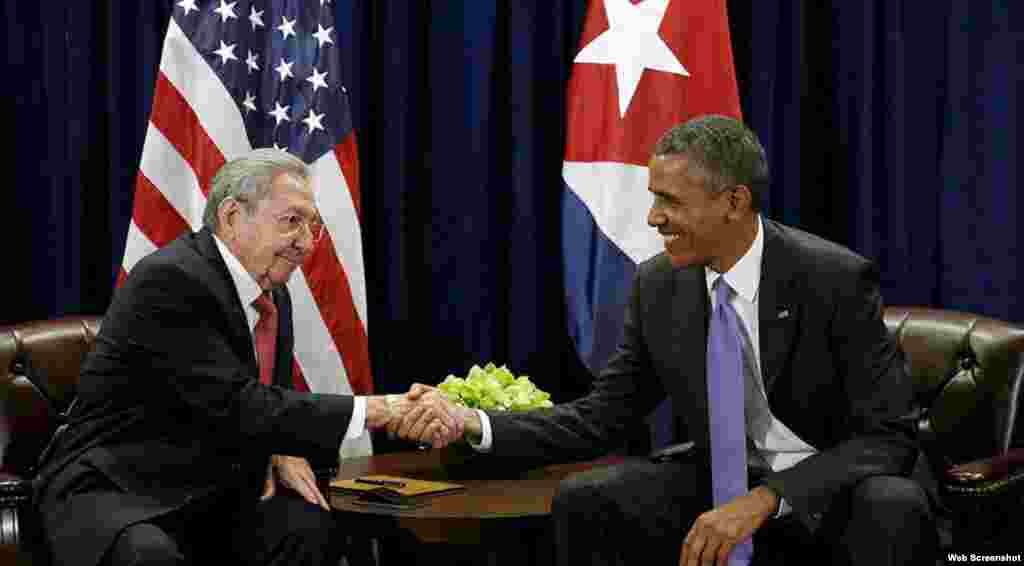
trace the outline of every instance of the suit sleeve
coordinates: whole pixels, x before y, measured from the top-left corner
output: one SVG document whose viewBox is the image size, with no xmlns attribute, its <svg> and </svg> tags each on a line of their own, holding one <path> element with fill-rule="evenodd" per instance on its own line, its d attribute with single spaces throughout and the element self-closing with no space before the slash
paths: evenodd
<svg viewBox="0 0 1024 566">
<path fill-rule="evenodd" d="M 655 377 L 640 322 L 642 309 L 647 308 L 643 299 L 649 294 L 644 291 L 646 277 L 642 267 L 636 275 L 625 315 L 623 337 L 615 354 L 595 381 L 590 393 L 570 403 L 558 404 L 554 408 L 517 413 L 489 412 L 493 435 L 493 456 L 501 458 L 520 459 L 540 464 L 553 461 L 585 460 L 605 454 L 613 447 L 618 445 L 628 428 L 643 419 L 666 394 Z"/>
<path fill-rule="evenodd" d="M 879 475 L 907 475 L 913 466 L 917 453 L 910 416 L 912 407 L 912 385 L 905 371 L 902 354 L 888 333 L 883 320 L 883 304 L 879 289 L 878 272 L 874 264 L 864 261 L 851 276 L 842 277 L 836 296 L 835 310 L 827 329 L 828 343 L 839 384 L 844 388 L 848 404 L 845 411 L 837 411 L 846 421 L 847 438 L 833 447 L 825 449 L 788 469 L 772 474 L 765 483 L 784 498 L 810 529 L 815 529 L 824 513 L 842 491 L 853 486 L 863 478 Z"/>
<path fill-rule="evenodd" d="M 113 367 L 147 368 L 148 375 L 134 375 L 127 378 L 146 380 L 146 393 L 152 402 L 160 403 L 170 413 L 188 419 L 181 422 L 259 446 L 269 452 L 286 454 L 315 455 L 336 452 L 352 414 L 353 398 L 346 396 L 309 394 L 261 384 L 253 373 L 254 365 L 241 355 L 251 349 L 246 334 L 239 340 L 232 328 L 230 315 L 198 277 L 178 265 L 167 263 L 140 263 L 104 320 L 99 339 L 108 347 L 102 348 Z"/>
</svg>

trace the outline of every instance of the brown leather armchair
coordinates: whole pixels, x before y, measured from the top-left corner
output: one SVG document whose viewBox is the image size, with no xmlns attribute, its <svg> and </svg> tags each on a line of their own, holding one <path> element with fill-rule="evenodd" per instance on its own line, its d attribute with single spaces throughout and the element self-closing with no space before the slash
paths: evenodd
<svg viewBox="0 0 1024 566">
<path fill-rule="evenodd" d="M 26 519 L 34 515 L 29 508 L 30 484 L 38 460 L 60 423 L 62 415 L 73 398 L 82 360 L 92 346 L 102 318 L 86 316 L 27 322 L 0 328 L 0 418 L 9 438 L 0 468 L 0 559 L 5 564 L 39 564 L 46 560 L 33 560 L 33 553 L 40 547 L 32 544 L 35 535 L 33 522 Z"/>
<path fill-rule="evenodd" d="M 885 313 L 886 325 L 896 336 L 907 357 L 908 371 L 914 380 L 917 397 L 923 408 L 918 423 L 919 437 L 934 480 L 939 504 L 952 523 L 952 543 L 955 548 L 979 550 L 1010 535 L 1010 518 L 1016 515 L 1024 500 L 1024 450 L 1017 416 L 1024 376 L 1024 328 L 1003 321 L 962 312 L 914 307 L 889 307 Z"/>
</svg>

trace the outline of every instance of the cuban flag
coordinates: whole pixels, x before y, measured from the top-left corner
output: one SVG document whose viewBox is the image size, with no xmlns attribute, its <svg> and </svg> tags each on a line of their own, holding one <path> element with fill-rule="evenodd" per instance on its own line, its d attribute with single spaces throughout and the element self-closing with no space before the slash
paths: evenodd
<svg viewBox="0 0 1024 566">
<path fill-rule="evenodd" d="M 567 138 L 563 171 L 564 191 L 562 203 L 564 280 L 567 296 L 569 332 L 584 364 L 595 374 L 603 368 L 614 351 L 621 336 L 624 312 L 637 264 L 664 250 L 662 240 L 645 222 L 653 200 L 648 190 L 648 162 L 657 139 L 671 127 L 696 115 L 715 113 L 741 118 L 741 113 L 734 70 L 725 0 L 594 0 L 590 4 L 567 92 Z"/>
<path fill-rule="evenodd" d="M 188 230 L 199 230 L 212 175 L 228 160 L 256 147 L 277 147 L 300 157 L 313 168 L 316 200 L 328 232 L 288 284 L 293 303 L 295 336 L 294 383 L 297 390 L 337 394 L 368 394 L 373 388 L 368 354 L 366 289 L 363 266 L 357 145 L 350 112 L 347 87 L 342 82 L 339 39 L 349 32 L 335 26 L 336 7 L 327 0 L 173 0 L 173 14 L 165 36 L 154 98 L 134 194 L 133 211 L 119 283 L 140 259 Z M 343 443 L 341 457 L 371 453 L 369 435 Z"/>
</svg>

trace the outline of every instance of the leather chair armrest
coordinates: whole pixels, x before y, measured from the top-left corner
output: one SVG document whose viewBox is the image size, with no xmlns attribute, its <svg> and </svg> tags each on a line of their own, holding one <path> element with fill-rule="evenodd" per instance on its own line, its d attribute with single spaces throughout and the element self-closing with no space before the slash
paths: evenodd
<svg viewBox="0 0 1024 566">
<path fill-rule="evenodd" d="M 27 480 L 17 476 L 5 473 L 0 473 L 0 546 L 7 550 L 17 548 L 21 539 L 20 516 L 20 511 L 29 503 L 31 495 L 31 483 Z"/>
<path fill-rule="evenodd" d="M 1003 455 L 977 460 L 947 468 L 939 478 L 942 505 L 950 515 L 953 527 L 953 543 L 960 544 L 985 545 L 997 533 L 1009 533 L 1015 531 L 1014 520 L 1024 502 L 1024 468 L 1014 465 L 1012 456 Z"/>
<path fill-rule="evenodd" d="M 1012 449 L 1003 454 L 984 459 L 976 460 L 963 464 L 952 466 L 947 472 L 947 480 L 952 482 L 963 483 L 974 481 L 988 481 L 1006 478 L 1010 473 L 1011 469 L 1015 469 L 1024 463 L 1024 449 Z"/>
<path fill-rule="evenodd" d="M 1003 454 L 950 467 L 946 472 L 943 483 L 946 490 L 950 495 L 973 497 L 1001 496 L 1019 488 L 1024 488 L 1024 449 L 1012 449 Z"/>
<path fill-rule="evenodd" d="M 0 507 L 8 508 L 15 507 L 28 502 L 31 496 L 31 482 L 16 475 L 0 472 Z"/>
</svg>

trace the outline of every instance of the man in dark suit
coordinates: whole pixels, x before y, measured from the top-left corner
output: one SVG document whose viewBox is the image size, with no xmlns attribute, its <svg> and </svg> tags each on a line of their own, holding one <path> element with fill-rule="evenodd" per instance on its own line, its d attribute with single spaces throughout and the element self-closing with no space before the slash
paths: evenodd
<svg viewBox="0 0 1024 566">
<path fill-rule="evenodd" d="M 566 479 L 553 503 L 557 552 L 561 564 L 725 564 L 739 543 L 753 539 L 754 563 L 791 562 L 801 556 L 817 564 L 934 564 L 935 530 L 925 491 L 908 478 L 918 453 L 908 419 L 913 397 L 901 354 L 884 327 L 875 264 L 834 243 L 764 218 L 759 213 L 769 175 L 764 152 L 754 133 L 734 119 L 707 115 L 674 127 L 658 142 L 649 165 L 649 189 L 655 198 L 647 222 L 664 237 L 665 252 L 638 266 L 620 347 L 587 396 L 548 410 L 511 414 L 461 410 L 470 442 L 494 458 L 539 462 L 596 457 L 618 445 L 619 438 L 667 396 L 672 402 L 678 439 L 696 445 L 686 456 L 667 462 L 633 461 Z M 711 434 L 728 423 L 709 419 L 709 382 L 721 377 L 706 375 L 711 291 L 720 278 L 729 286 L 724 296 L 739 318 L 742 347 L 740 414 L 739 452 L 746 434 L 749 475 L 739 470 L 742 494 L 715 504 L 712 499 Z"/>
<path fill-rule="evenodd" d="M 368 428 L 380 427 L 412 407 L 401 395 L 361 397 L 305 394 L 291 390 L 293 345 L 291 302 L 285 283 L 310 252 L 323 231 L 314 202 L 309 168 L 301 161 L 279 150 L 257 150 L 228 162 L 213 179 L 200 231 L 185 235 L 140 261 L 132 270 L 107 311 L 94 349 L 84 361 L 77 399 L 67 430 L 57 438 L 52 456 L 41 466 L 36 493 L 46 535 L 56 564 L 99 565 L 214 563 L 275 564 L 338 564 L 344 532 L 339 533 L 306 457 L 333 462 L 343 439 L 358 437 Z M 416 439 L 441 445 L 458 427 L 439 404 L 429 402 L 416 412 L 435 417 Z"/>
</svg>

